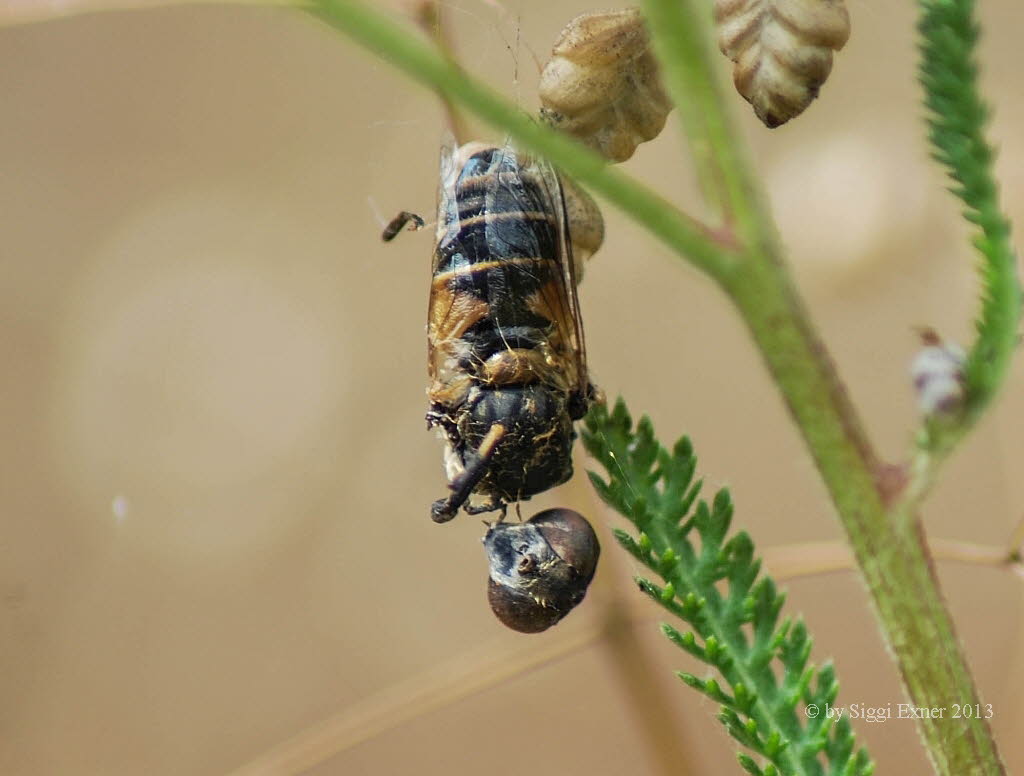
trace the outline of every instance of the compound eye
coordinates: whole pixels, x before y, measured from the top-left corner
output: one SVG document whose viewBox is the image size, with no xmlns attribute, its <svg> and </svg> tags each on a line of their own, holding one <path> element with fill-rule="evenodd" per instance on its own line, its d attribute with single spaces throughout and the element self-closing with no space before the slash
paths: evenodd
<svg viewBox="0 0 1024 776">
<path fill-rule="evenodd" d="M 567 564 L 569 575 L 581 579 L 580 593 L 584 593 L 594 575 L 600 551 L 600 546 L 596 535 L 590 523 L 579 513 L 568 509 L 557 508 L 542 511 L 530 519 L 529 523 L 535 525 L 556 555 Z"/>
</svg>

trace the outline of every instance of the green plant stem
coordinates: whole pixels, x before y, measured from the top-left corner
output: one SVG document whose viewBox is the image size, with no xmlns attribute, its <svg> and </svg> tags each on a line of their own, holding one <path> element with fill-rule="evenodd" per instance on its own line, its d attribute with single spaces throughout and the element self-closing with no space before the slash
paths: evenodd
<svg viewBox="0 0 1024 776">
<path fill-rule="evenodd" d="M 705 138 L 704 164 L 715 165 L 736 230 L 745 248 L 739 256 L 726 237 L 697 223 L 636 182 L 607 168 L 598 157 L 535 122 L 379 13 L 354 0 L 324 0 L 304 7 L 410 75 L 547 158 L 635 219 L 685 259 L 712 275 L 727 292 L 746 322 L 830 492 L 871 595 L 881 625 L 914 706 L 948 708 L 954 703 L 980 703 L 932 568 L 923 538 L 915 524 L 891 520 L 884 474 L 850 402 L 795 290 L 780 256 L 775 231 L 746 161 L 736 149 L 743 148 L 730 125 L 720 91 L 708 87 L 718 76 L 709 59 L 706 38 L 681 29 L 692 20 L 705 19 L 709 6 L 696 0 L 648 0 L 648 11 L 659 19 L 651 31 L 677 94 L 697 94 L 704 117 L 697 131 Z M 1004 773 L 986 720 L 952 719 L 947 715 L 917 722 L 937 772 L 946 776 Z"/>
<path fill-rule="evenodd" d="M 716 233 L 685 214 L 645 186 L 607 165 L 605 160 L 575 141 L 535 121 L 491 89 L 468 75 L 454 63 L 380 12 L 357 0 L 314 0 L 301 6 L 379 56 L 383 57 L 415 80 L 428 86 L 496 128 L 507 133 L 526 149 L 541 154 L 588 188 L 648 227 L 657 238 L 712 276 L 720 276 L 732 258 L 729 233 Z"/>
<path fill-rule="evenodd" d="M 713 35 L 707 2 L 645 0 L 643 5 L 652 35 L 652 43 L 662 68 L 664 81 L 681 116 L 702 188 L 709 205 L 733 227 L 742 241 L 748 244 L 767 236 L 774 240 L 774 225 L 762 203 L 762 197 L 751 166 L 746 158 L 746 146 L 735 134 L 726 114 L 720 107 L 725 104 L 725 94 L 719 78 L 706 76 L 714 71 L 715 52 L 712 45 Z"/>
<path fill-rule="evenodd" d="M 838 512 L 913 706 L 948 708 L 954 703 L 981 703 L 939 588 L 923 537 L 913 524 L 891 519 L 879 480 L 880 467 L 823 347 L 819 343 L 777 257 L 752 254 L 726 288 L 740 310 L 810 450 Z M 1004 773 L 987 722 L 981 719 L 952 719 L 919 719 L 917 724 L 938 773 L 951 776 L 973 773 L 995 774 Z"/>
<path fill-rule="evenodd" d="M 721 284 L 739 309 L 807 445 L 835 505 L 874 604 L 885 637 L 894 655 L 913 706 L 949 708 L 953 703 L 981 703 L 948 612 L 920 529 L 906 521 L 893 520 L 886 503 L 888 495 L 884 473 L 851 403 L 795 289 L 777 247 L 776 236 L 750 173 L 735 168 L 746 164 L 732 149 L 739 140 L 730 128 L 724 102 L 715 98 L 700 101 L 711 148 L 729 148 L 715 157 L 725 179 L 744 182 L 730 188 L 733 209 L 754 234 L 741 234 L 748 251 Z M 648 0 L 649 12 L 658 14 L 659 24 L 652 24 L 652 34 L 667 71 L 687 80 L 679 91 L 705 95 L 718 75 L 705 56 L 707 47 L 682 28 L 708 16 L 708 4 L 699 0 Z M 946 717 L 917 720 L 919 730 L 938 773 L 953 776 L 971 773 L 1000 774 L 1004 772 L 989 726 L 984 719 L 952 719 Z"/>
</svg>

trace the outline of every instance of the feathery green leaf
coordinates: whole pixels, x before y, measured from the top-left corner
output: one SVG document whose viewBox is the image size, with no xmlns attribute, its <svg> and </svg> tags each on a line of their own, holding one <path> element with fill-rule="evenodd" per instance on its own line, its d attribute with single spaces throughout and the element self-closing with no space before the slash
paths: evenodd
<svg viewBox="0 0 1024 776">
<path fill-rule="evenodd" d="M 941 420 L 928 420 L 924 445 L 934 448 L 949 444 L 973 422 L 994 395 L 1007 369 L 1017 342 L 1021 308 L 1021 290 L 1010 235 L 1010 224 L 1001 211 L 993 169 L 995 153 L 983 134 L 990 112 L 978 93 L 974 53 L 980 32 L 974 18 L 974 0 L 919 0 L 920 65 L 919 77 L 925 92 L 924 103 L 929 112 L 928 125 L 933 158 L 946 168 L 955 185 L 949 190 L 963 202 L 965 219 L 978 227 L 979 233 L 971 241 L 982 257 L 978 268 L 982 283 L 981 308 L 976 324 L 977 336 L 967 356 L 964 372 L 967 391 L 965 413 L 953 429 L 944 428 Z"/>
<path fill-rule="evenodd" d="M 699 481 L 695 483 L 696 460 L 690 440 L 683 438 L 669 451 L 658 443 L 650 420 L 643 416 L 635 426 L 626 405 L 620 398 L 610 412 L 598 404 L 587 414 L 582 439 L 587 450 L 604 467 L 607 479 L 591 471 L 590 477 L 603 500 L 626 517 L 638 531 L 636 536 L 616 529 L 615 538 L 637 560 L 652 570 L 665 584 L 638 577 L 639 590 L 690 627 L 685 632 L 663 623 L 662 633 L 684 651 L 716 670 L 718 677 L 701 677 L 685 672 L 677 672 L 683 682 L 720 705 L 718 717 L 730 735 L 765 761 L 761 763 L 741 752 L 738 762 L 747 773 L 795 776 L 867 776 L 874 769 L 869 755 L 857 746 L 848 721 L 833 725 L 823 714 L 815 718 L 804 712 L 812 704 L 821 709 L 834 702 L 838 686 L 830 663 L 817 670 L 808 662 L 812 643 L 803 621 L 779 620 L 785 597 L 761 570 L 752 539 L 744 532 L 729 533 L 734 509 L 729 492 L 722 488 L 711 501 L 697 500 Z"/>
</svg>

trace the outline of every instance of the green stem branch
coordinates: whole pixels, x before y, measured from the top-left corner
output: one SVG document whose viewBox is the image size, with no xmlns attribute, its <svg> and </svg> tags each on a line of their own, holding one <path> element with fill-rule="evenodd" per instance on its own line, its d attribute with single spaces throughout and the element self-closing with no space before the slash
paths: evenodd
<svg viewBox="0 0 1024 776">
<path fill-rule="evenodd" d="M 1002 213 L 993 167 L 996 152 L 986 138 L 985 128 L 989 113 L 977 87 L 977 67 L 973 57 L 980 31 L 974 17 L 974 0 L 918 0 L 921 59 L 919 73 L 930 115 L 928 125 L 933 157 L 944 166 L 953 184 L 950 191 L 963 202 L 965 219 L 977 228 L 971 243 L 979 255 L 979 271 L 982 287 L 980 312 L 976 324 L 976 337 L 969 350 L 964 368 L 966 403 L 960 416 L 926 418 L 917 437 L 917 448 L 910 474 L 910 481 L 899 505 L 898 519 L 914 520 L 920 505 L 932 486 L 940 466 L 984 413 L 1001 386 L 1018 345 L 1021 310 L 1021 289 L 1017 273 L 1017 258 L 1011 240 L 1010 222 Z"/>
<path fill-rule="evenodd" d="M 886 503 L 891 499 L 884 470 L 795 289 L 778 249 L 774 228 L 744 160 L 733 150 L 739 142 L 730 128 L 724 102 L 716 97 L 700 100 L 709 147 L 728 151 L 713 154 L 725 180 L 737 182 L 730 189 L 731 207 L 738 217 L 745 254 L 720 281 L 742 315 L 806 443 L 836 507 L 871 597 L 884 635 L 894 655 L 913 705 L 948 708 L 954 703 L 981 703 L 943 598 L 922 533 L 906 521 L 893 520 Z M 660 22 L 652 25 L 652 34 L 667 71 L 685 81 L 676 89 L 683 94 L 709 95 L 719 75 L 705 57 L 707 45 L 685 29 L 708 17 L 708 5 L 700 0 L 648 0 L 647 6 Z M 1004 771 L 986 720 L 922 719 L 917 724 L 938 773 L 949 776 L 971 773 L 1000 774 Z"/>
<path fill-rule="evenodd" d="M 748 244 L 768 236 L 774 240 L 774 225 L 764 206 L 760 189 L 746 155 L 746 146 L 735 132 L 722 108 L 725 103 L 725 93 L 719 78 L 706 76 L 714 71 L 713 32 L 706 2 L 666 2 L 662 0 L 644 0 L 644 11 L 649 22 L 653 46 L 662 68 L 663 78 L 681 117 L 701 185 L 709 205 L 734 226 L 740 239 Z"/>
<path fill-rule="evenodd" d="M 509 135 L 525 148 L 542 155 L 575 179 L 644 225 L 658 238 L 680 255 L 686 256 L 694 265 L 713 276 L 722 276 L 732 257 L 730 234 L 713 231 L 685 214 L 652 191 L 628 176 L 610 168 L 602 158 L 573 140 L 535 121 L 510 102 L 467 74 L 453 62 L 381 13 L 356 0 L 315 0 L 303 7 L 374 53 L 386 59 L 413 79 L 441 93 L 444 97 Z"/>
<path fill-rule="evenodd" d="M 895 656 L 908 694 L 914 706 L 948 708 L 954 703 L 981 703 L 934 573 L 923 535 L 910 523 L 892 519 L 885 501 L 879 464 L 822 345 L 818 341 L 777 257 L 752 254 L 728 287 L 764 357 L 809 448 L 836 507 L 870 594 L 885 637 Z M 918 727 L 939 774 L 954 776 L 970 773 L 998 774 L 1004 773 L 986 720 L 951 718 L 918 719 Z"/>
</svg>

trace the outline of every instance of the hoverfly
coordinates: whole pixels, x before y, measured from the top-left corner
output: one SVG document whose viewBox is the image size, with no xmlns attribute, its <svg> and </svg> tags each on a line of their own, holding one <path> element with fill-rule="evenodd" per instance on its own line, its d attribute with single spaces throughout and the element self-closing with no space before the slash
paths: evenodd
<svg viewBox="0 0 1024 776">
<path fill-rule="evenodd" d="M 452 519 L 460 507 L 472 514 L 500 509 L 567 481 L 572 475 L 573 422 L 584 416 L 595 393 L 588 376 L 576 286 L 579 270 L 574 261 L 564 189 L 554 169 L 543 160 L 524 155 L 509 145 L 499 147 L 475 142 L 456 147 L 451 143 L 442 150 L 436 240 L 428 315 L 428 426 L 440 429 L 446 442 L 445 459 L 450 495 L 433 503 L 432 518 L 439 523 Z M 580 232 L 595 234 L 593 224 Z"/>
</svg>

